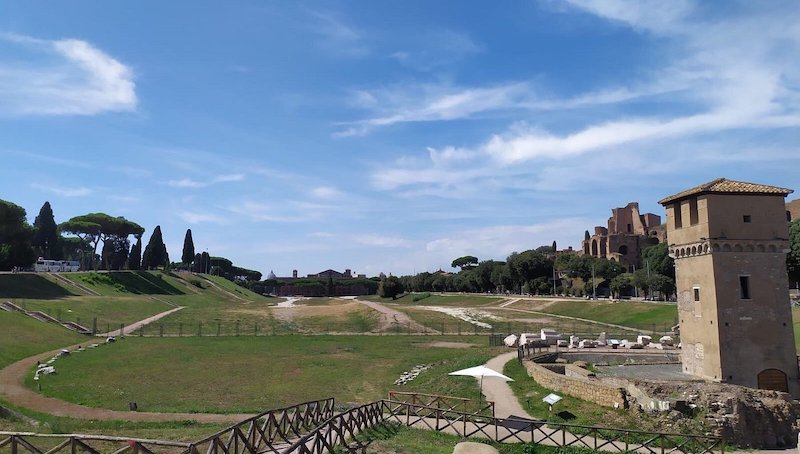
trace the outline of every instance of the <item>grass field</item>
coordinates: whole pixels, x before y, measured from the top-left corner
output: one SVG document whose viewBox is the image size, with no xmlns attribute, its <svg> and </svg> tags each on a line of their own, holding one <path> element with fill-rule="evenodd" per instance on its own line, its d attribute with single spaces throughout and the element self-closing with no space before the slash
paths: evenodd
<svg viewBox="0 0 800 454">
<path fill-rule="evenodd" d="M 677 322 L 677 306 L 673 304 L 647 303 L 631 301 L 557 301 L 551 304 L 533 300 L 521 300 L 510 306 L 514 308 L 535 310 L 547 313 L 581 318 L 642 329 L 652 329 L 655 324 L 657 330 L 662 330 L 664 326 L 671 327 Z"/>
<path fill-rule="evenodd" d="M 222 277 L 210 275 L 196 275 L 195 278 L 203 279 L 212 282 L 227 291 L 241 298 L 254 301 L 263 300 L 268 298 L 253 292 Z M 184 277 L 184 272 L 179 276 Z"/>
<path fill-rule="evenodd" d="M 40 380 L 44 394 L 84 405 L 124 410 L 132 400 L 137 402 L 141 411 L 192 412 L 254 412 L 318 398 L 334 397 L 341 402 L 367 402 L 384 397 L 400 374 L 418 364 L 435 364 L 434 368 L 401 389 L 468 397 L 477 397 L 477 382 L 467 377 L 446 377 L 447 372 L 483 363 L 500 349 L 485 347 L 486 338 L 463 338 L 400 336 L 277 336 L 271 337 L 175 338 L 129 338 L 57 361 L 59 374 Z M 442 348 L 430 344 L 444 339 L 474 345 L 467 349 Z M 32 377 L 28 377 L 29 387 L 33 384 Z"/>
<path fill-rule="evenodd" d="M 59 299 L 39 300 L 19 299 L 14 302 L 27 310 L 42 311 L 62 321 L 73 321 L 92 329 L 92 319 L 96 318 L 98 332 L 107 330 L 105 326 L 109 325 L 113 328 L 118 328 L 120 323 L 127 325 L 173 308 L 168 305 L 144 295 L 124 295 L 112 298 L 101 296 L 78 296 Z"/>
<path fill-rule="evenodd" d="M 428 297 L 417 301 L 413 301 L 414 293 L 408 293 L 394 300 L 390 298 L 381 298 L 377 295 L 361 296 L 358 298 L 372 301 L 415 305 L 438 306 L 472 307 L 479 306 L 493 306 L 506 299 L 502 297 L 476 294 L 443 294 L 433 293 Z"/>
<path fill-rule="evenodd" d="M 20 313 L 0 311 L 0 369 L 18 360 L 40 353 L 85 341 L 87 337 L 76 333 L 54 324 L 39 321 Z"/>
</svg>

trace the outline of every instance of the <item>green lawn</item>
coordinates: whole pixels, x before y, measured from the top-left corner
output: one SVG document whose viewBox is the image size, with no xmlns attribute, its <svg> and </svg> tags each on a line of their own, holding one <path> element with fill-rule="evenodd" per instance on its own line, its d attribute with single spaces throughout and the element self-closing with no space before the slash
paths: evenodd
<svg viewBox="0 0 800 454">
<path fill-rule="evenodd" d="M 256 301 L 274 301 L 274 298 L 258 294 L 231 281 L 219 276 L 209 275 L 197 275 L 193 277 L 210 281 L 229 292 L 241 298 Z"/>
<path fill-rule="evenodd" d="M 22 274 L 0 274 L 0 298 L 35 298 L 39 299 L 50 298 L 60 298 L 75 295 L 74 292 L 57 283 L 53 278 L 44 274 L 20 273 Z"/>
<path fill-rule="evenodd" d="M 31 432 L 50 434 L 68 434 L 72 433 L 91 434 L 99 434 L 109 436 L 123 436 L 138 438 L 188 442 L 198 440 L 225 428 L 230 424 L 209 424 L 190 421 L 158 422 L 136 422 L 116 420 L 90 420 L 56 416 L 32 411 L 15 406 L 0 399 L 0 405 L 14 410 L 39 422 L 39 425 L 33 425 L 16 418 L 0 416 L 0 431 Z M 44 446 L 45 442 L 41 442 L 36 446 Z"/>
<path fill-rule="evenodd" d="M 0 311 L 0 369 L 18 360 L 40 353 L 85 341 L 87 337 L 66 329 L 58 325 L 39 321 L 20 313 Z"/>
<path fill-rule="evenodd" d="M 37 299 L 17 299 L 16 304 L 27 310 L 36 310 L 44 312 L 63 321 L 73 321 L 92 329 L 92 319 L 96 318 L 98 332 L 107 331 L 106 327 L 118 328 L 121 323 L 127 325 L 167 310 L 171 309 L 171 306 L 143 295 L 122 295 L 111 298 L 106 296 L 78 296 L 66 298 L 45 300 Z M 171 299 L 163 297 L 159 299 Z"/>
<path fill-rule="evenodd" d="M 104 273 L 90 272 L 62 273 L 65 278 L 89 288 L 102 295 L 109 296 L 116 296 L 127 293 L 134 294 L 169 295 L 180 295 L 188 292 L 176 278 L 162 272 L 142 271 L 121 271 Z"/>
<path fill-rule="evenodd" d="M 608 323 L 643 329 L 653 329 L 654 324 L 658 331 L 664 330 L 664 326 L 668 329 L 676 323 L 677 317 L 677 306 L 673 304 L 647 303 L 623 300 L 618 302 L 606 301 L 559 301 L 538 310 L 548 313 L 576 317 Z M 522 301 L 512 306 L 516 308 L 525 306 Z"/>
<path fill-rule="evenodd" d="M 290 405 L 313 399 L 334 397 L 340 402 L 367 402 L 385 397 L 388 391 L 398 389 L 393 383 L 401 373 L 419 364 L 435 364 L 434 369 L 424 372 L 417 380 L 399 389 L 468 397 L 478 396 L 477 381 L 468 377 L 448 377 L 450 371 L 481 364 L 501 350 L 485 346 L 486 338 L 464 338 L 401 336 L 275 336 L 270 337 L 172 338 L 143 338 L 131 337 L 59 360 L 56 365 L 60 373 L 40 380 L 45 394 L 85 405 L 124 410 L 130 401 L 136 401 L 142 411 L 251 412 Z M 430 342 L 441 340 L 471 343 L 475 347 L 466 349 L 431 347 Z M 29 386 L 33 385 L 32 378 L 28 377 Z"/>
<path fill-rule="evenodd" d="M 795 344 L 797 351 L 800 351 L 800 307 L 792 307 L 793 328 L 794 332 Z"/>
</svg>

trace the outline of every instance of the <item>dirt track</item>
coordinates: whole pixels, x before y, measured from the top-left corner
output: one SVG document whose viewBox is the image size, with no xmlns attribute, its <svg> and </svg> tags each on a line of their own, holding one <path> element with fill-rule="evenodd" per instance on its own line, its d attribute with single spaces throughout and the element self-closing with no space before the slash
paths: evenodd
<svg viewBox="0 0 800 454">
<path fill-rule="evenodd" d="M 235 423 L 253 415 L 244 414 L 210 414 L 188 413 L 166 413 L 121 411 L 87 407 L 44 396 L 27 388 L 24 384 L 25 377 L 36 365 L 37 361 L 45 362 L 62 349 L 52 351 L 36 355 L 13 363 L 0 371 L 0 395 L 9 402 L 15 405 L 43 413 L 81 419 L 147 421 L 165 421 L 188 420 L 205 423 Z M 165 316 L 182 308 L 175 308 L 131 325 L 127 327 L 132 330 Z M 80 345 L 85 345 L 99 340 L 88 338 L 86 342 L 64 348 L 72 350 Z"/>
</svg>

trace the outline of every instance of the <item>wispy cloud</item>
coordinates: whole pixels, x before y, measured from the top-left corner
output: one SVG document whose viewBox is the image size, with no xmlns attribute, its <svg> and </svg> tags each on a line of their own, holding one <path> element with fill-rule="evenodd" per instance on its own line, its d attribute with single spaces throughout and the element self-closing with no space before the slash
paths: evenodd
<svg viewBox="0 0 800 454">
<path fill-rule="evenodd" d="M 22 35 L 5 33 L 0 35 L 0 41 L 19 50 L 27 51 L 28 57 L 25 63 L 0 58 L 0 98 L 4 99 L 0 106 L 0 114 L 13 116 L 26 115 L 93 115 L 105 112 L 134 111 L 137 105 L 133 72 L 130 68 L 86 41 L 76 39 L 44 40 Z"/>
<path fill-rule="evenodd" d="M 328 186 L 321 186 L 311 189 L 310 193 L 313 197 L 321 199 L 335 199 L 343 197 L 344 195 L 343 193 L 334 187 Z"/>
<path fill-rule="evenodd" d="M 308 15 L 312 20 L 312 25 L 309 30 L 319 36 L 318 45 L 331 55 L 349 57 L 362 57 L 370 53 L 369 48 L 363 38 L 363 32 L 351 25 L 339 14 L 329 11 L 307 10 Z"/>
<path fill-rule="evenodd" d="M 484 87 L 463 87 L 446 84 L 420 84 L 400 85 L 374 90 L 362 89 L 351 91 L 349 105 L 374 112 L 378 114 L 366 119 L 338 123 L 344 128 L 333 133 L 334 137 L 362 136 L 377 128 L 406 123 L 448 121 L 475 118 L 482 114 L 501 112 L 515 113 L 577 109 L 601 105 L 616 104 L 686 89 L 686 82 L 679 79 L 660 80 L 634 87 L 614 87 L 569 98 L 554 98 L 540 93 L 531 82 L 510 82 Z"/>
<path fill-rule="evenodd" d="M 190 224 L 201 224 L 205 223 L 222 224 L 227 224 L 228 222 L 224 217 L 216 215 L 209 213 L 202 213 L 190 211 L 183 211 L 178 213 L 178 215 L 181 219 Z"/>
<path fill-rule="evenodd" d="M 391 236 L 372 234 L 365 234 L 361 235 L 358 235 L 354 238 L 357 243 L 364 245 L 373 247 L 392 248 L 409 248 L 414 246 L 415 242 L 405 238 L 395 236 Z"/>
<path fill-rule="evenodd" d="M 459 31 L 448 29 L 434 29 L 418 33 L 410 34 L 406 38 L 407 42 L 402 50 L 393 52 L 390 57 L 405 66 L 420 71 L 431 71 L 445 66 L 449 66 L 471 55 L 480 53 L 485 50 L 485 46 L 477 42 L 467 34 Z"/>
<path fill-rule="evenodd" d="M 201 188 L 210 186 L 216 184 L 230 182 L 237 182 L 245 179 L 245 174 L 222 174 L 204 181 L 186 178 L 175 180 L 169 180 L 166 185 L 179 188 Z"/>
<path fill-rule="evenodd" d="M 31 183 L 30 187 L 37 190 L 59 196 L 64 197 L 82 197 L 90 195 L 94 192 L 90 189 L 82 186 L 78 187 L 68 187 L 64 185 L 54 183 L 50 185 L 46 185 L 38 183 Z"/>
<path fill-rule="evenodd" d="M 527 170 L 533 179 L 545 180 L 545 175 L 595 173 L 585 164 L 593 155 L 618 164 L 627 156 L 671 161 L 672 156 L 692 157 L 692 142 L 708 146 L 708 142 L 729 145 L 728 155 L 735 155 L 743 146 L 734 138 L 745 131 L 793 129 L 800 127 L 800 48 L 791 44 L 800 41 L 800 11 L 796 8 L 751 8 L 726 17 L 724 21 L 707 22 L 697 18 L 691 2 L 583 1 L 570 1 L 575 8 L 644 33 L 657 35 L 664 43 L 662 64 L 646 72 L 648 78 L 636 81 L 630 88 L 613 87 L 561 100 L 545 100 L 538 98 L 527 84 L 499 86 L 499 90 L 470 92 L 478 97 L 440 98 L 470 100 L 451 104 L 455 109 L 447 116 L 444 109 L 411 109 L 403 113 L 369 119 L 352 127 L 361 130 L 411 119 L 466 117 L 487 109 L 576 109 L 568 130 L 550 130 L 533 117 L 526 121 L 518 121 L 476 145 L 431 147 L 425 157 L 402 158 L 393 166 L 378 165 L 370 177 L 378 189 L 433 190 L 444 196 L 463 188 L 484 189 L 498 183 L 498 176 L 506 177 L 509 184 L 519 179 L 515 174 L 521 169 Z M 764 143 L 761 156 L 748 155 L 751 161 L 767 159 L 770 153 L 783 153 L 785 145 Z M 613 110 L 621 103 L 637 98 L 650 103 L 630 111 Z M 611 108 L 599 115 L 586 115 L 581 109 L 608 103 Z M 677 108 L 663 109 L 663 100 L 641 98 L 671 92 L 670 101 Z M 564 189 L 564 182 L 580 184 L 575 178 L 564 178 L 555 187 Z M 680 142 L 687 150 L 677 150 L 669 146 Z M 379 106 L 381 97 L 372 95 Z"/>
</svg>

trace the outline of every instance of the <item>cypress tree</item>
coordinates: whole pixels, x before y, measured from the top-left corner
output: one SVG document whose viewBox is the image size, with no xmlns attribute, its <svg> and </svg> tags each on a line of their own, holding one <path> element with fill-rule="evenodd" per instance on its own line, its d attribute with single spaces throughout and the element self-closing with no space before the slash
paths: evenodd
<svg viewBox="0 0 800 454">
<path fill-rule="evenodd" d="M 160 266 L 166 267 L 169 263 L 169 259 L 165 244 L 164 244 L 161 231 L 160 226 L 156 226 L 145 249 L 143 256 L 142 267 L 144 269 L 156 268 Z"/>
<path fill-rule="evenodd" d="M 591 236 L 588 230 L 585 231 L 584 240 L 587 241 L 591 239 Z"/>
<path fill-rule="evenodd" d="M 203 272 L 202 268 L 203 268 L 202 256 L 200 253 L 196 253 L 194 257 L 194 259 L 192 267 L 192 271 L 196 273 L 198 273 Z"/>
<path fill-rule="evenodd" d="M 46 259 L 61 259 L 61 251 L 59 245 L 57 228 L 51 206 L 47 200 L 40 210 L 39 214 L 35 219 L 34 224 L 35 234 L 33 244 L 38 254 Z"/>
<path fill-rule="evenodd" d="M 128 258 L 128 270 L 139 270 L 141 267 L 141 255 L 142 251 L 141 236 L 137 234 L 137 241 L 135 245 L 131 249 L 130 254 Z"/>
<path fill-rule="evenodd" d="M 208 253 L 204 251 L 201 255 L 201 262 L 200 273 L 204 273 L 206 274 L 210 273 L 210 263 L 211 259 L 209 254 Z"/>
<path fill-rule="evenodd" d="M 184 241 L 182 256 L 182 261 L 187 267 L 191 264 L 194 259 L 195 255 L 195 250 L 193 242 L 191 229 L 187 229 Z"/>
<path fill-rule="evenodd" d="M 556 241 L 553 241 L 552 246 L 552 252 L 557 252 L 557 245 Z"/>
</svg>

